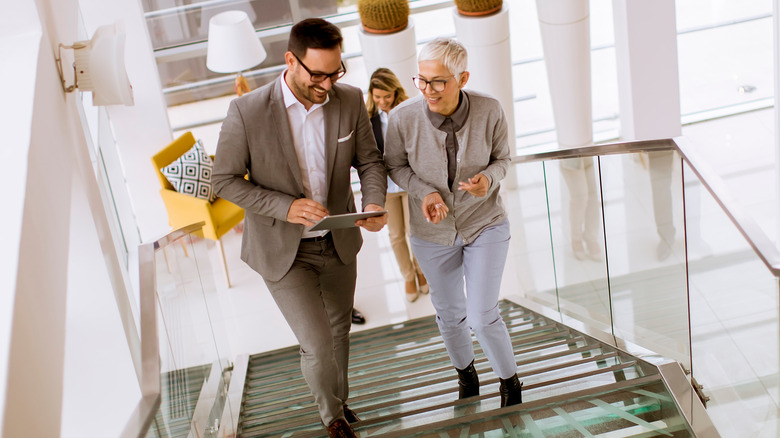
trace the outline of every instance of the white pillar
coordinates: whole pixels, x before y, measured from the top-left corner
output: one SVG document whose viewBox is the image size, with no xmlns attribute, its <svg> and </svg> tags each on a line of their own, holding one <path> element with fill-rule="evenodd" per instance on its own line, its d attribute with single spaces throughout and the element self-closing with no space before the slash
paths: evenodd
<svg viewBox="0 0 780 438">
<path fill-rule="evenodd" d="M 497 13 L 484 17 L 461 16 L 453 6 L 453 18 L 455 25 L 457 39 L 465 46 L 468 52 L 468 69 L 470 76 L 467 88 L 486 93 L 496 98 L 502 104 L 508 123 L 508 136 L 510 144 L 511 155 L 515 155 L 516 146 L 514 110 L 514 102 L 509 22 L 509 2 L 505 2 L 502 10 Z"/>
<path fill-rule="evenodd" d="M 681 135 L 680 102 L 675 4 L 674 0 L 660 0 L 649 2 L 625 0 L 613 0 L 616 56 L 618 79 L 621 137 L 625 139 L 639 140 L 676 137 Z"/>
<path fill-rule="evenodd" d="M 540 23 L 545 62 L 558 141 L 559 145 L 569 147 L 583 146 L 592 143 L 592 110 L 589 23 L 589 0 L 537 0 L 537 11 Z"/>
<path fill-rule="evenodd" d="M 377 68 L 382 67 L 388 68 L 398 77 L 408 96 L 412 97 L 420 93 L 414 85 L 412 79 L 417 73 L 417 61 L 416 40 L 413 20 L 410 18 L 406 28 L 398 32 L 390 34 L 376 34 L 368 33 L 361 29 L 358 33 L 367 74 L 369 77 Z"/>
</svg>

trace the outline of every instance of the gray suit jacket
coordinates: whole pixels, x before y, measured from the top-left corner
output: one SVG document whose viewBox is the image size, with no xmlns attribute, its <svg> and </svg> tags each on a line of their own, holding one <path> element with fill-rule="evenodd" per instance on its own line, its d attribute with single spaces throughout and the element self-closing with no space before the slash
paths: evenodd
<svg viewBox="0 0 780 438">
<path fill-rule="evenodd" d="M 241 253 L 241 259 L 267 280 L 278 281 L 287 273 L 295 258 L 304 227 L 286 221 L 288 211 L 293 201 L 304 196 L 301 172 L 294 147 L 279 78 L 269 84 L 232 101 L 220 132 L 212 178 L 216 194 L 244 208 L 246 212 Z M 329 93 L 329 101 L 324 107 L 328 192 L 326 207 L 331 215 L 356 212 L 350 177 L 350 168 L 355 167 L 360 179 L 363 205 L 372 204 L 384 206 L 386 190 L 386 171 L 375 141 L 361 91 L 349 85 L 335 84 Z M 362 244 L 361 232 L 358 227 L 332 231 L 335 248 L 341 260 L 346 263 L 353 261 Z M 248 172 L 248 180 L 243 177 Z"/>
</svg>

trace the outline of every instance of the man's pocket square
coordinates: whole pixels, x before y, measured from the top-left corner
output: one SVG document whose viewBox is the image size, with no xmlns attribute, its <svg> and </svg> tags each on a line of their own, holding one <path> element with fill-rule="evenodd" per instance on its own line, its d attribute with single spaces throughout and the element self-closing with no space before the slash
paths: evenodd
<svg viewBox="0 0 780 438">
<path fill-rule="evenodd" d="M 338 139 L 339 144 L 341 142 L 343 142 L 349 140 L 352 136 L 354 132 L 354 130 L 353 130 L 346 136 Z"/>
</svg>

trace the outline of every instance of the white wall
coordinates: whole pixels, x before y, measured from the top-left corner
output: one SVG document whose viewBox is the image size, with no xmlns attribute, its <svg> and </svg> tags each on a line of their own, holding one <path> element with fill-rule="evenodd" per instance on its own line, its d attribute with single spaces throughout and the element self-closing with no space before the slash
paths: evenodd
<svg viewBox="0 0 780 438">
<path fill-rule="evenodd" d="M 35 5 L 30 2 L 17 5 L 14 14 L 0 14 L 0 59 L 13 59 L 16 68 L 0 68 L 0 83 L 14 85 L 0 87 L 0 129 L 3 133 L 4 146 L 0 147 L 5 163 L 14 163 L 0 172 L 0 185 L 11 189 L 5 191 L 2 223 L 4 232 L 0 238 L 0 425 L 3 424 L 7 386 L 8 363 L 17 279 L 19 246 L 21 235 L 25 194 L 24 190 L 17 189 L 27 177 L 27 158 L 29 150 L 33 105 L 31 97 L 35 86 L 36 67 L 42 32 Z"/>
<path fill-rule="evenodd" d="M 16 284 L 11 293 L 15 294 L 11 327 L 10 347 L 8 351 L 5 399 L 2 433 L 7 437 L 28 436 L 59 437 L 65 333 L 65 305 L 69 240 L 72 159 L 69 153 L 73 130 L 69 123 L 67 100 L 64 96 L 55 64 L 56 45 L 51 44 L 62 35 L 75 35 L 75 15 L 68 11 L 66 1 L 50 6 L 39 0 L 36 4 L 43 32 L 36 70 L 27 72 L 35 79 L 34 90 L 21 90 L 20 100 L 33 103 L 26 171 L 27 178 L 18 178 L 12 187 L 18 187 L 24 194 L 21 232 L 19 236 Z M 57 26 L 50 25 L 55 16 L 60 20 Z M 70 15 L 74 24 L 68 25 Z M 26 167 L 23 160 L 19 167 Z"/>
<path fill-rule="evenodd" d="M 89 206 L 87 182 L 77 170 L 73 178 L 72 212 L 70 232 L 72 244 L 69 252 L 68 285 L 62 418 L 60 438 L 95 436 L 93 431 L 100 431 L 99 436 L 110 437 L 119 436 L 141 395 L 138 383 L 108 274 L 105 270 L 101 269 L 105 264 L 96 227 Z"/>
<path fill-rule="evenodd" d="M 121 429 L 129 414 L 122 409 L 133 402 L 137 384 L 118 316 L 105 258 L 92 213 L 103 209 L 91 208 L 85 198 L 86 186 L 96 184 L 88 158 L 88 147 L 77 108 L 78 94 L 64 94 L 55 62 L 59 42 L 70 44 L 78 39 L 78 0 L 36 0 L 19 2 L 12 13 L 0 15 L 0 54 L 12 59 L 16 69 L 0 69 L 0 76 L 8 86 L 0 90 L 0 118 L 4 135 L 3 157 L 7 160 L 1 177 L 9 192 L 4 208 L 4 236 L 0 248 L 3 283 L 0 292 L 0 432 L 3 437 L 60 437 L 64 431 L 73 436 L 90 436 L 94 418 L 103 418 Z M 87 407 L 82 402 L 78 408 L 82 416 L 87 412 L 93 419 L 63 417 L 63 398 L 73 400 L 65 391 L 90 391 L 94 402 Z M 95 371 L 96 366 L 104 372 L 103 377 L 65 372 L 66 340 L 69 365 Z M 111 347 L 94 352 L 96 335 Z M 125 404 L 102 403 L 106 397 L 115 397 Z M 69 416 L 77 408 L 68 404 L 64 413 Z M 89 343 L 92 355 L 86 355 L 83 347 Z M 107 384 L 106 374 L 116 379 Z M 135 126 L 146 119 L 138 117 Z M 105 397 L 95 397 L 102 391 Z"/>
<path fill-rule="evenodd" d="M 169 231 L 167 215 L 159 192 L 160 185 L 151 162 L 151 156 L 173 140 L 165 102 L 141 4 L 139 0 L 79 0 L 85 25 L 90 36 L 97 27 L 122 20 L 126 33 L 126 64 L 128 76 L 133 89 L 135 103 L 133 107 L 123 106 L 108 106 L 108 111 L 121 157 L 138 227 L 143 241 L 149 241 Z"/>
</svg>

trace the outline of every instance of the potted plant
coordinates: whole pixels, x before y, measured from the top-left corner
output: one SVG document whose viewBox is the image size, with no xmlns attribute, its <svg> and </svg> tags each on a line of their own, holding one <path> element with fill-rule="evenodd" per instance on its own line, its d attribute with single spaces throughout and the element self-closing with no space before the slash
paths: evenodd
<svg viewBox="0 0 780 438">
<path fill-rule="evenodd" d="M 468 16 L 483 16 L 492 14 L 501 10 L 503 4 L 502 0 L 455 0 L 455 4 L 457 9 L 460 14 Z"/>
<path fill-rule="evenodd" d="M 358 10 L 361 22 L 364 30 L 369 33 L 391 33 L 399 31 L 405 28 L 408 24 L 410 10 L 409 5 L 407 0 L 358 0 Z"/>
</svg>

